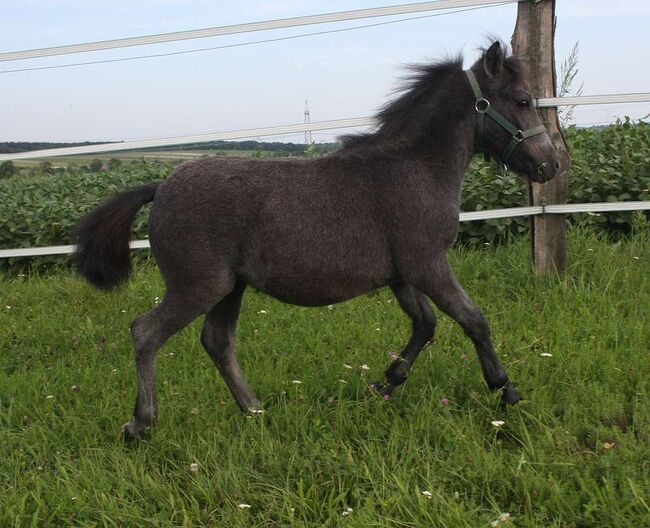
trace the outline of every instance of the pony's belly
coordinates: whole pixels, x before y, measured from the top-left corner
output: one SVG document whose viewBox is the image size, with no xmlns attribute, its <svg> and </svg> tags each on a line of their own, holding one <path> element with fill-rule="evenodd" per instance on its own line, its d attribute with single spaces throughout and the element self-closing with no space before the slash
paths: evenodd
<svg viewBox="0 0 650 528">
<path fill-rule="evenodd" d="M 335 276 L 316 273 L 312 274 L 306 273 L 294 273 L 286 275 L 278 274 L 267 277 L 263 280 L 242 277 L 249 285 L 283 302 L 303 306 L 320 306 L 332 304 L 348 300 L 367 292 L 387 285 L 390 281 L 389 275 L 373 277 L 348 275 L 344 276 Z"/>
</svg>

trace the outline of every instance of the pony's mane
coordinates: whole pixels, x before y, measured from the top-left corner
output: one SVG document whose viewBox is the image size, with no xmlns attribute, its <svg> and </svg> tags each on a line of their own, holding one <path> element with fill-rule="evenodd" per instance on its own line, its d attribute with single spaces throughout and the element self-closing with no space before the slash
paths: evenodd
<svg viewBox="0 0 650 528">
<path fill-rule="evenodd" d="M 403 83 L 394 91 L 399 96 L 382 106 L 375 116 L 377 127 L 376 132 L 345 135 L 339 137 L 343 149 L 366 145 L 373 141 L 379 140 L 390 137 L 407 127 L 412 127 L 415 120 L 423 118 L 422 113 L 427 111 L 431 112 L 431 108 L 427 108 L 427 101 L 432 101 L 434 95 L 440 86 L 450 75 L 463 70 L 463 59 L 462 54 L 442 61 L 424 64 L 418 64 L 407 66 L 409 73 L 403 79 Z M 522 78 L 525 74 L 525 66 L 523 62 L 514 56 L 504 58 L 504 68 L 518 79 Z M 479 61 L 483 61 L 487 48 L 484 48 Z"/>
<path fill-rule="evenodd" d="M 398 97 L 382 106 L 374 118 L 378 125 L 377 132 L 345 135 L 339 138 L 343 148 L 353 147 L 367 143 L 370 139 L 388 135 L 392 132 L 399 130 L 408 124 L 413 113 L 419 110 L 423 101 L 435 92 L 440 84 L 451 73 L 462 70 L 462 55 L 449 59 L 426 64 L 416 64 L 407 66 L 408 74 L 403 78 L 403 82 L 394 92 Z"/>
</svg>

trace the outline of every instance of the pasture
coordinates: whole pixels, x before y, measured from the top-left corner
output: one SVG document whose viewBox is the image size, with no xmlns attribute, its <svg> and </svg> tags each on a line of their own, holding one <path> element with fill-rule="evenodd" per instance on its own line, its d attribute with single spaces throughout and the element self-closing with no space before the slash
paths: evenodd
<svg viewBox="0 0 650 528">
<path fill-rule="evenodd" d="M 409 324 L 387 289 L 329 308 L 309 309 L 288 306 L 250 290 L 246 293 L 238 333 L 238 356 L 249 381 L 262 400 L 266 413 L 250 418 L 242 416 L 198 340 L 199 321 L 170 340 L 158 358 L 160 421 L 140 442 L 124 444 L 119 427 L 131 416 L 135 379 L 128 325 L 136 315 L 150 308 L 164 292 L 154 263 L 139 264 L 133 280 L 115 294 L 97 293 L 69 271 L 40 276 L 5 276 L 0 283 L 0 527 L 57 526 L 372 527 L 459 527 L 498 526 L 650 526 L 650 324 L 650 284 L 648 280 L 650 237 L 644 232 L 615 244 L 578 227 L 569 234 L 570 267 L 564 278 L 538 279 L 531 273 L 527 241 L 518 240 L 502 246 L 454 250 L 450 258 L 462 284 L 487 314 L 499 355 L 527 401 L 507 409 L 485 387 L 471 343 L 452 320 L 441 315 L 434 345 L 424 350 L 407 382 L 388 402 L 367 393 L 368 382 L 378 379 L 390 360 L 389 353 L 399 350 L 408 337 Z"/>
</svg>

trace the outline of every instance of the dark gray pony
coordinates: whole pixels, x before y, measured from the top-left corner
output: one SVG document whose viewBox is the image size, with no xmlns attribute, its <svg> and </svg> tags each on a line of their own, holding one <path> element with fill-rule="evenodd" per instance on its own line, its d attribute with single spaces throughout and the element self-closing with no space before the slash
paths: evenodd
<svg viewBox="0 0 650 528">
<path fill-rule="evenodd" d="M 461 186 L 472 155 L 479 151 L 491 155 L 532 180 L 542 182 L 553 178 L 559 169 L 558 155 L 535 112 L 520 60 L 505 56 L 503 45 L 495 41 L 469 71 L 463 71 L 461 59 L 417 67 L 402 95 L 382 108 L 375 133 L 345 137 L 340 151 L 318 159 L 282 159 L 206 158 L 181 164 L 166 181 L 120 192 L 90 214 L 79 224 L 77 262 L 80 273 L 99 289 L 111 289 L 127 279 L 131 269 L 128 242 L 132 220 L 143 204 L 153 201 L 149 223 L 150 243 L 167 289 L 161 304 L 136 319 L 131 326 L 138 378 L 134 418 L 124 426 L 125 438 L 135 438 L 156 421 L 157 413 L 155 357 L 166 340 L 202 314 L 206 315 L 200 338 L 242 411 L 256 412 L 260 403 L 242 376 L 235 354 L 235 330 L 244 291 L 247 284 L 284 302 L 306 306 L 318 306 L 340 302 L 388 285 L 412 322 L 412 334 L 400 357 L 387 368 L 384 379 L 373 386 L 380 394 L 388 395 L 404 381 L 421 348 L 433 337 L 437 321 L 428 300 L 459 323 L 475 345 L 488 388 L 502 390 L 502 401 L 515 404 L 520 398 L 496 356 L 486 320 L 461 287 L 449 266 L 447 253 L 457 237 Z"/>
</svg>

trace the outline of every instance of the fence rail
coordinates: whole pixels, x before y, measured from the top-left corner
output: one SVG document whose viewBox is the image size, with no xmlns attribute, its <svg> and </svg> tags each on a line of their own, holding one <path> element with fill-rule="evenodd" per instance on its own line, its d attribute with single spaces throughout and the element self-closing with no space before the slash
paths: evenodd
<svg viewBox="0 0 650 528">
<path fill-rule="evenodd" d="M 456 8 L 494 5 L 496 6 L 532 0 L 439 0 L 433 1 L 338 12 L 223 26 L 135 37 L 124 38 L 27 50 L 0 53 L 0 62 L 38 58 L 119 48 L 163 43 L 186 40 L 237 34 L 276 29 L 353 20 Z"/>
<path fill-rule="evenodd" d="M 460 213 L 459 222 L 482 220 L 551 214 L 568 214 L 573 213 L 650 210 L 650 201 L 633 201 L 631 202 L 612 202 L 550 205 L 509 208 Z M 7 249 L 0 250 L 0 259 L 10 258 L 44 256 L 69 254 L 74 253 L 75 245 L 61 245 L 44 247 Z M 136 240 L 130 242 L 131 249 L 144 249 L 150 247 L 148 240 Z"/>
<path fill-rule="evenodd" d="M 283 135 L 308 131 L 316 131 L 355 127 L 372 126 L 376 123 L 373 117 L 357 117 L 351 118 L 287 125 L 183 136 L 159 138 L 62 148 L 48 149 L 8 154 L 0 154 L 0 161 L 18 160 L 112 152 L 181 145 L 213 141 L 239 139 L 263 136 Z M 537 106 L 542 107 L 585 105 L 611 103 L 650 102 L 650 93 L 632 93 L 630 94 L 610 94 L 570 97 L 540 98 L 536 99 Z"/>
</svg>

